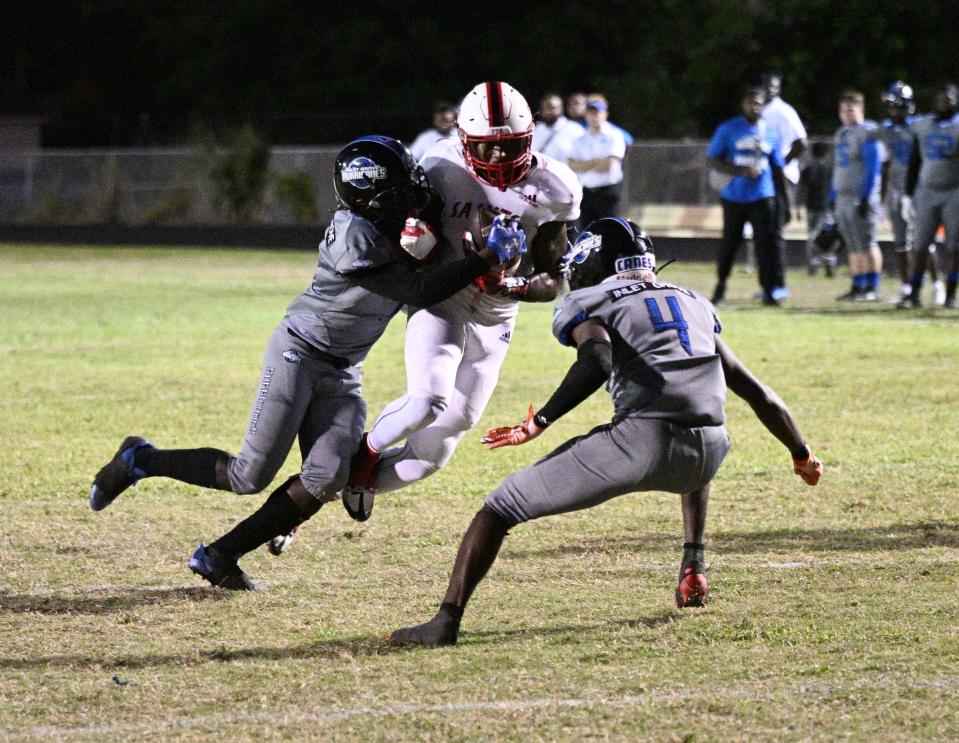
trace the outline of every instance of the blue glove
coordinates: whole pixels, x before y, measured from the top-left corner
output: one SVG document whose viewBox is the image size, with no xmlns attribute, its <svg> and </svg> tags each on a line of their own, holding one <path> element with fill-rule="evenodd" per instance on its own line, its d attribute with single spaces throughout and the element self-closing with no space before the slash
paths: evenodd
<svg viewBox="0 0 959 743">
<path fill-rule="evenodd" d="M 500 263 L 508 262 L 517 256 L 527 252 L 525 233 L 516 218 L 507 222 L 507 217 L 498 214 L 493 221 L 486 242 L 486 247 L 495 252 Z"/>
</svg>

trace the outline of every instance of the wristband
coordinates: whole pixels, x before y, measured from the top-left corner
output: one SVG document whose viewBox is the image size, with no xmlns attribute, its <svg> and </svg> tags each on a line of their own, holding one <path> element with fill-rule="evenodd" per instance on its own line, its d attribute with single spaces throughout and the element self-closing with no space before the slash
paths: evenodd
<svg viewBox="0 0 959 743">
<path fill-rule="evenodd" d="M 539 428 L 544 429 L 548 428 L 551 422 L 539 413 L 535 413 L 532 419 L 533 421 Z"/>
<path fill-rule="evenodd" d="M 795 461 L 800 462 L 806 461 L 809 457 L 811 453 L 807 445 L 804 442 L 800 447 L 796 449 L 791 452 L 792 457 Z"/>
<path fill-rule="evenodd" d="M 499 290 L 501 295 L 505 297 L 520 298 L 526 294 L 529 288 L 530 283 L 528 279 L 524 277 L 503 277 L 499 282 Z"/>
</svg>

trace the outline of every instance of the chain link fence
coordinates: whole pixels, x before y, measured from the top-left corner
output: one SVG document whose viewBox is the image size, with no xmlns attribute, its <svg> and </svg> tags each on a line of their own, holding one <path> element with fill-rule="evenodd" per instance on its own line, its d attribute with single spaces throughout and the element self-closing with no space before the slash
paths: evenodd
<svg viewBox="0 0 959 743">
<path fill-rule="evenodd" d="M 26 152 L 0 152 L 0 223 L 21 224 L 207 225 L 228 224 L 235 221 L 210 175 L 214 166 L 210 153 L 194 148 L 87 150 L 41 150 Z M 330 177 L 338 147 L 312 147 L 308 148 L 273 148 L 270 152 L 269 175 L 258 206 L 249 221 L 254 224 L 287 225 L 302 223 L 325 223 L 335 204 Z M 624 193 L 628 206 L 655 204 L 702 205 L 717 203 L 706 182 L 705 142 L 647 142 L 631 146 L 624 163 Z M 311 210 L 293 202 L 282 184 L 293 175 L 308 181 L 313 187 L 298 195 L 313 201 Z"/>
</svg>

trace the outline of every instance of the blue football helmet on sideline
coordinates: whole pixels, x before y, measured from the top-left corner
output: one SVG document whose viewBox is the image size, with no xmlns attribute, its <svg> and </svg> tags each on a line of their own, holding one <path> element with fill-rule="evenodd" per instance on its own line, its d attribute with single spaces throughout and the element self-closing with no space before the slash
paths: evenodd
<svg viewBox="0 0 959 743">
<path fill-rule="evenodd" d="M 652 239 L 636 223 L 617 217 L 607 217 L 592 222 L 577 238 L 560 261 L 560 272 L 569 282 L 570 288 L 574 290 L 597 285 L 609 276 L 630 271 L 645 270 L 655 272 L 656 265 Z"/>
<path fill-rule="evenodd" d="M 430 188 L 426 174 L 403 143 L 393 138 L 379 135 L 368 135 L 354 140 L 346 145 L 337 156 L 333 176 L 335 192 L 340 205 L 374 222 L 385 221 L 402 224 L 410 213 L 426 208 L 435 195 Z"/>
<path fill-rule="evenodd" d="M 883 94 L 881 98 L 882 102 L 887 105 L 894 105 L 905 109 L 906 113 L 912 115 L 915 111 L 915 103 L 914 92 L 911 86 L 900 80 L 891 84 Z"/>
</svg>

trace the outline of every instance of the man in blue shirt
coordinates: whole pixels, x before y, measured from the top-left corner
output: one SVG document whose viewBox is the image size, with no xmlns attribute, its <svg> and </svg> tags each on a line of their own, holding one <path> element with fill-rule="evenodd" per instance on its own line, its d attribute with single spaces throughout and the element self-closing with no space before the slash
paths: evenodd
<svg viewBox="0 0 959 743">
<path fill-rule="evenodd" d="M 714 304 L 724 302 L 727 281 L 741 239 L 745 221 L 752 224 L 764 305 L 778 305 L 772 294 L 778 282 L 775 269 L 776 251 L 776 180 L 781 181 L 781 170 L 784 164 L 776 132 L 761 117 L 766 92 L 759 87 L 749 87 L 741 99 L 742 115 L 723 122 L 714 133 L 707 152 L 708 163 L 719 178 L 729 177 L 720 193 L 724 218 L 723 235 L 718 258 L 718 282 L 712 298 Z"/>
</svg>

